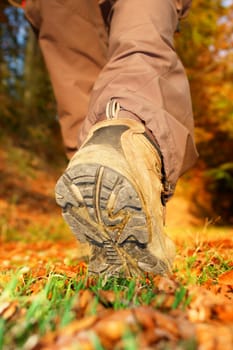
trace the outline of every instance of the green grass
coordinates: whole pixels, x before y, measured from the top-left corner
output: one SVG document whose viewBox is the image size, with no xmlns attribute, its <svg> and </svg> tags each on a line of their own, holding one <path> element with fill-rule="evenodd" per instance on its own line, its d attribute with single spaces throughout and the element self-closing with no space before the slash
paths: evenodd
<svg viewBox="0 0 233 350">
<path fill-rule="evenodd" d="M 148 305 L 157 298 L 158 292 L 153 284 L 147 280 L 143 280 L 119 278 L 113 277 L 107 280 L 103 278 L 98 278 L 89 285 L 86 276 L 77 276 L 77 278 L 69 278 L 64 275 L 58 274 L 50 273 L 48 268 L 47 274 L 43 279 L 30 275 L 27 269 L 21 268 L 16 273 L 8 275 L 9 282 L 4 284 L 3 279 L 0 284 L 2 291 L 0 298 L 0 305 L 7 301 L 9 303 L 17 302 L 18 311 L 10 319 L 6 320 L 0 317 L 0 349 L 18 349 L 22 348 L 29 338 L 36 334 L 39 338 L 48 332 L 65 326 L 75 319 L 75 315 L 74 306 L 77 305 L 80 291 L 87 290 L 93 293 L 93 299 L 86 312 L 89 314 L 96 314 L 98 302 L 101 300 L 100 291 L 113 291 L 114 295 L 114 299 L 112 303 L 105 302 L 105 307 L 116 310 L 135 307 L 141 305 Z M 185 308 L 187 304 L 187 292 L 184 286 L 176 292 L 172 309 L 179 307 Z M 124 336 L 125 349 L 134 349 L 135 341 L 129 331 Z M 40 279 L 40 287 L 36 294 L 31 292 L 32 288 Z M 97 344 L 95 349 L 101 349 L 101 344 L 98 345 L 98 339 L 93 336 L 93 341 Z"/>
<path fill-rule="evenodd" d="M 227 271 L 232 270 L 232 259 L 221 255 L 216 247 L 209 247 L 208 244 L 200 245 L 195 249 L 191 255 L 187 253 L 189 249 L 188 247 L 184 247 L 180 248 L 179 254 L 182 254 L 182 259 L 176 265 L 174 269 L 178 276 L 179 280 L 183 283 L 187 285 L 200 285 L 210 280 L 213 284 L 218 282 L 218 276 Z"/>
<path fill-rule="evenodd" d="M 28 344 L 35 342 L 49 332 L 60 329 L 68 325 L 77 318 L 77 312 L 81 313 L 81 317 L 98 314 L 100 303 L 104 309 L 117 310 L 130 309 L 140 306 L 149 306 L 165 313 L 169 313 L 177 309 L 184 311 L 189 307 L 192 297 L 189 291 L 189 286 L 205 284 L 209 279 L 213 283 L 218 283 L 218 276 L 224 272 L 232 269 L 231 260 L 206 243 L 197 240 L 178 246 L 178 259 L 174 268 L 174 273 L 178 282 L 177 288 L 170 293 L 160 290 L 155 284 L 151 276 L 140 280 L 136 278 L 113 277 L 109 278 L 99 277 L 91 280 L 83 273 L 70 277 L 63 272 L 55 272 L 56 257 L 47 260 L 46 270 L 43 275 L 37 275 L 34 266 L 22 265 L 22 260 L 14 261 L 13 256 L 9 268 L 0 272 L 0 350 L 8 350 L 29 349 Z M 69 231 L 61 220 L 48 222 L 47 228 L 43 225 L 32 225 L 28 227 L 28 232 L 22 240 L 31 244 L 38 241 L 38 237 L 51 243 L 62 242 L 61 249 L 65 248 L 67 235 Z M 18 230 L 12 231 L 2 217 L 2 232 L 6 243 L 13 242 L 20 244 L 22 236 Z M 126 329 L 122 339 L 122 343 L 125 350 L 134 350 L 138 349 L 137 339 L 130 329 Z M 71 269 L 77 264 L 70 254 L 76 254 L 71 246 L 67 252 L 58 262 Z M 95 333 L 90 331 L 88 334 L 95 350 L 103 350 L 101 342 Z M 88 307 L 80 310 L 79 305 L 84 290 L 90 293 L 91 299 L 88 303 Z M 197 345 L 194 340 L 181 340 L 180 349 L 195 350 Z M 7 318 L 3 310 L 6 303 L 15 308 L 15 312 Z M 42 254 L 48 254 L 44 252 L 38 252 L 38 260 Z M 166 303 L 170 296 L 169 304 Z M 166 344 L 164 349 L 169 349 Z"/>
<path fill-rule="evenodd" d="M 3 333 L 0 330 L 0 344 L 3 343 L 3 334 L 4 332 L 4 346 L 11 348 L 20 348 L 27 340 L 30 336 L 36 333 L 41 336 L 50 330 L 54 330 L 57 327 L 61 327 L 66 325 L 74 319 L 74 314 L 72 310 L 73 303 L 79 290 L 84 289 L 84 280 L 77 281 L 69 278 L 63 275 L 59 275 L 48 272 L 41 283 L 41 287 L 36 294 L 31 293 L 31 287 L 37 282 L 38 278 L 30 275 L 24 274 L 22 268 L 14 275 L 10 276 L 10 281 L 5 285 L 1 284 L 1 288 L 3 288 L 3 292 L 0 298 L 0 303 L 17 301 L 18 305 L 18 311 L 15 317 L 4 322 L 2 319 L 1 329 L 5 329 Z M 2 344 L 0 349 L 4 348 Z"/>
</svg>

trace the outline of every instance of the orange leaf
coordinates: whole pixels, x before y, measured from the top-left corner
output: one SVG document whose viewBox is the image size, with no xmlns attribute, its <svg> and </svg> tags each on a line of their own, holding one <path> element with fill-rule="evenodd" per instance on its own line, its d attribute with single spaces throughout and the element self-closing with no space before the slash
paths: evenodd
<svg viewBox="0 0 233 350">
<path fill-rule="evenodd" d="M 4 302 L 4 303 L 0 305 L 0 318 L 1 316 L 4 320 L 8 320 L 17 312 L 18 308 L 18 303 L 16 302 Z"/>
<path fill-rule="evenodd" d="M 227 285 L 233 286 L 233 270 L 229 270 L 231 271 L 227 271 L 221 274 L 218 278 L 218 282 L 222 284 Z"/>
</svg>

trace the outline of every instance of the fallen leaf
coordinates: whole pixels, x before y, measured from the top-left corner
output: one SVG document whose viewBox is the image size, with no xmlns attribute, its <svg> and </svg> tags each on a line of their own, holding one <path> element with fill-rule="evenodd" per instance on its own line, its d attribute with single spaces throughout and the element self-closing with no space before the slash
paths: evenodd
<svg viewBox="0 0 233 350">
<path fill-rule="evenodd" d="M 99 290 L 98 292 L 98 296 L 101 303 L 106 306 L 111 306 L 116 302 L 117 298 L 121 298 L 121 294 L 123 296 L 124 293 L 123 292 L 118 294 L 118 296 L 114 291 L 108 290 Z"/>
<path fill-rule="evenodd" d="M 219 323 L 216 324 L 212 324 L 209 323 L 205 324 L 198 324 L 197 326 L 197 330 L 198 350 L 232 350 L 233 348 L 233 326 L 230 327 L 230 328 L 223 325 Z"/>
<path fill-rule="evenodd" d="M 18 310 L 18 303 L 17 301 L 9 302 L 5 301 L 7 302 L 3 302 L 0 306 L 0 318 L 1 316 L 4 320 L 8 320 L 14 316 Z"/>
<path fill-rule="evenodd" d="M 229 322 L 233 322 L 233 306 L 232 302 L 230 302 L 226 303 L 217 305 L 213 308 L 216 315 L 219 320 L 225 322 L 225 323 Z"/>
<path fill-rule="evenodd" d="M 220 276 L 219 274 L 218 281 L 221 284 L 232 286 L 233 286 L 233 270 L 232 270 L 224 272 Z"/>
<path fill-rule="evenodd" d="M 167 293 L 171 293 L 175 292 L 175 291 L 179 285 L 177 281 L 176 281 L 174 277 L 170 276 L 159 276 L 159 275 L 154 277 L 153 281 L 155 285 L 158 289 L 159 291 L 163 291 Z"/>
</svg>

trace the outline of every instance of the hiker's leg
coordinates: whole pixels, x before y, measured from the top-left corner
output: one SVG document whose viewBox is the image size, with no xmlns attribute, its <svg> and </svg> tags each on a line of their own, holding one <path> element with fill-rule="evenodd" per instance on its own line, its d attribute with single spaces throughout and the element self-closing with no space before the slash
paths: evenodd
<svg viewBox="0 0 233 350">
<path fill-rule="evenodd" d="M 144 272 L 165 273 L 170 269 L 174 254 L 173 246 L 163 230 L 164 194 L 161 154 L 155 142 L 148 138 L 147 131 L 143 124 L 152 131 L 161 148 L 168 178 L 174 186 L 178 177 L 184 169 L 191 165 L 195 157 L 195 148 L 191 137 L 193 130 L 192 111 L 188 85 L 184 70 L 173 48 L 173 35 L 178 23 L 178 18 L 184 15 L 187 8 L 181 5 L 185 2 L 145 0 L 116 0 L 113 10 L 110 28 L 110 38 L 107 62 L 95 83 L 88 114 L 79 137 L 82 147 L 71 160 L 65 172 L 58 181 L 56 187 L 56 198 L 63 211 L 63 215 L 72 230 L 80 241 L 89 242 L 92 246 L 92 254 L 90 258 L 89 271 L 95 273 L 123 273 L 127 275 L 139 274 Z M 191 146 L 187 143 L 191 138 Z"/>
<path fill-rule="evenodd" d="M 108 61 L 98 78 L 94 86 L 88 114 L 80 133 L 80 142 L 84 141 L 91 126 L 105 116 L 105 109 L 107 102 L 111 99 L 116 99 L 123 109 L 120 113 L 120 117 L 126 117 L 130 115 L 134 115 L 143 121 L 148 129 L 152 131 L 160 147 L 163 157 L 168 182 L 173 190 L 179 176 L 195 162 L 197 155 L 193 138 L 193 115 L 188 81 L 183 67 L 174 49 L 173 36 L 178 24 L 179 18 L 183 16 L 190 6 L 191 1 L 187 0 L 156 0 L 117 0 L 114 6 L 111 24 L 108 55 Z"/>
<path fill-rule="evenodd" d="M 99 7 L 96 0 L 68 0 L 64 1 L 46 0 L 27 0 L 25 10 L 27 18 L 38 31 L 39 41 L 49 72 L 58 106 L 58 113 L 64 142 L 68 155 L 72 155 L 77 150 L 77 137 L 78 131 L 83 121 L 86 117 L 90 94 L 94 83 L 100 71 L 106 62 L 107 42 L 107 35 Z"/>
</svg>

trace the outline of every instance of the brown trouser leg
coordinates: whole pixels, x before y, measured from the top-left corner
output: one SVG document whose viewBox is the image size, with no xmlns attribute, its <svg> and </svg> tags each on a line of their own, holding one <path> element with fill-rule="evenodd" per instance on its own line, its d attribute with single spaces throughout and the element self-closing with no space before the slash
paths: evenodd
<svg viewBox="0 0 233 350">
<path fill-rule="evenodd" d="M 69 0 L 65 1 L 45 0 L 37 0 L 42 22 L 33 24 L 40 28 L 39 39 L 51 77 L 58 103 L 59 115 L 66 147 L 71 149 L 75 147 L 75 138 L 78 133 L 78 145 L 83 142 L 91 126 L 104 116 L 106 104 L 110 99 L 114 98 L 118 100 L 125 111 L 120 112 L 122 117 L 129 115 L 140 118 L 154 135 L 160 146 L 163 156 L 167 178 L 170 184 L 174 186 L 178 178 L 182 173 L 192 166 L 196 159 L 196 152 L 193 139 L 193 122 L 191 101 L 188 82 L 182 65 L 175 52 L 173 45 L 173 35 L 179 19 L 188 8 L 191 0 L 123 0 L 117 0 L 114 6 L 111 24 L 108 51 L 106 41 L 106 33 L 96 0 Z M 27 15 L 32 22 L 33 5 L 36 1 L 28 0 Z M 87 115 L 86 113 L 91 90 L 92 94 Z"/>
<path fill-rule="evenodd" d="M 100 71 L 106 62 L 107 50 L 107 35 L 98 4 L 96 0 L 27 0 L 25 12 L 27 17 L 32 24 L 39 32 L 39 43 L 42 50 L 52 83 L 58 107 L 58 115 L 65 147 L 68 156 L 72 156 L 77 149 L 77 137 L 78 131 L 87 114 L 88 105 L 93 85 Z"/>
</svg>

